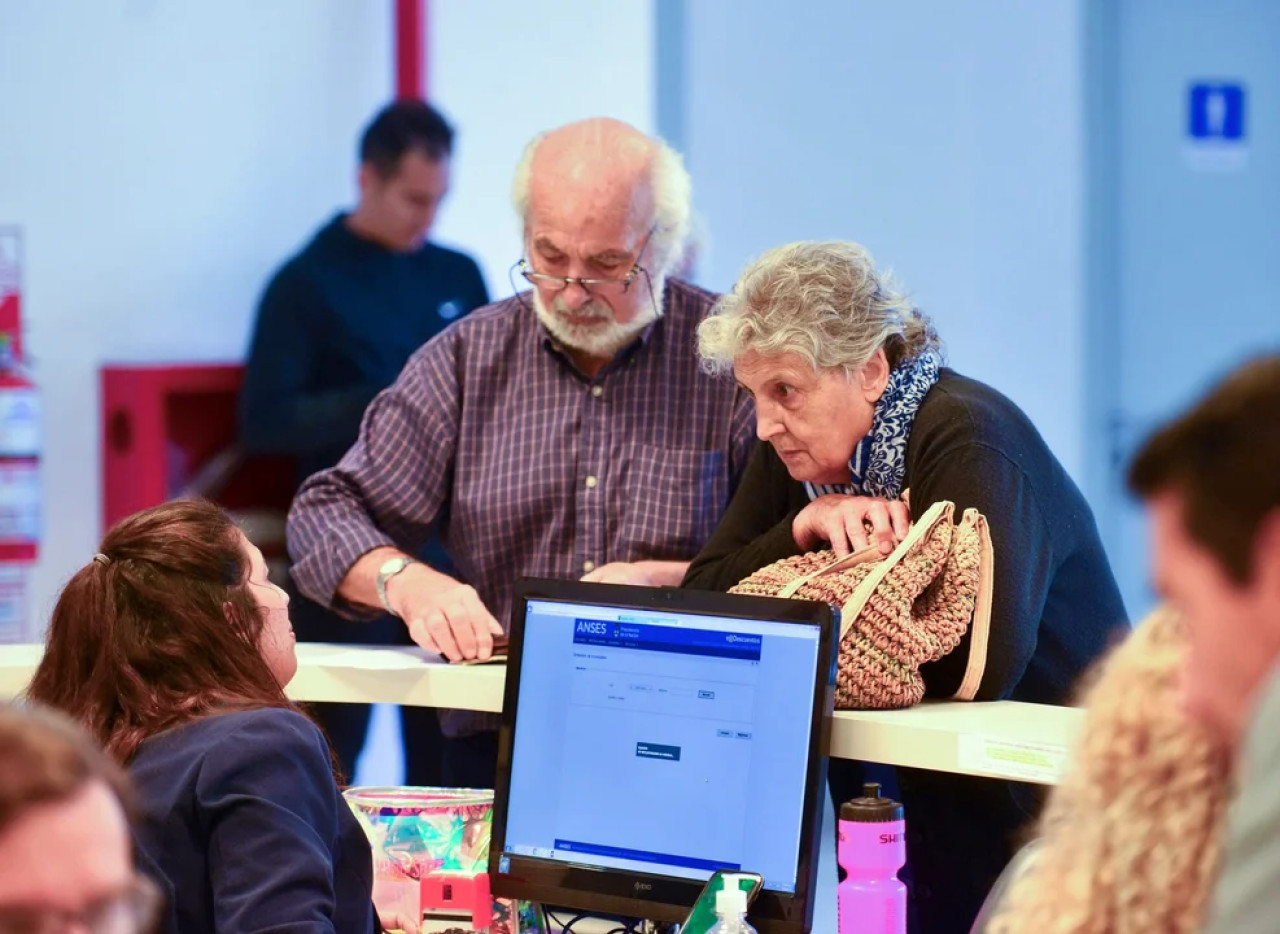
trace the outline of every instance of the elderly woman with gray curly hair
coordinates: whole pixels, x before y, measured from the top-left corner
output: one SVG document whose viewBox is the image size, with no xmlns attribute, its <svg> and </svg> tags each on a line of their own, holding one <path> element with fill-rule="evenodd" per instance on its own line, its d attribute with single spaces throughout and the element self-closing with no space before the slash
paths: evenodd
<svg viewBox="0 0 1280 934">
<path fill-rule="evenodd" d="M 755 400 L 759 445 L 716 532 L 688 570 L 683 586 L 721 591 L 776 560 L 828 546 L 841 555 L 876 542 L 886 555 L 905 536 L 912 519 L 940 500 L 982 511 L 989 523 L 995 555 L 993 606 L 988 658 L 977 699 L 1064 703 L 1079 675 L 1105 650 L 1125 623 L 1125 611 L 1086 500 L 1023 412 L 1002 393 L 941 365 L 941 344 L 928 318 L 900 293 L 860 245 L 845 242 L 801 242 L 773 249 L 753 262 L 698 330 L 699 352 L 708 368 L 731 372 Z M 911 930 L 937 934 L 968 931 L 989 888 L 1016 847 L 1015 834 L 1033 818 L 1038 799 L 1029 785 L 899 768 L 897 784 L 907 813 Z M 928 696 L 947 697 L 958 689 L 968 653 L 966 645 L 922 670 Z M 862 776 L 860 762 L 831 761 L 831 790 L 836 801 L 856 796 Z"/>
</svg>

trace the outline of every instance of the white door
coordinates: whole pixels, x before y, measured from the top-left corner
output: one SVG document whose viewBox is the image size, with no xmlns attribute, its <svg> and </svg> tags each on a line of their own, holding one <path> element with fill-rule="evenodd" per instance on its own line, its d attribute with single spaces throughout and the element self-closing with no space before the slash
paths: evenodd
<svg viewBox="0 0 1280 934">
<path fill-rule="evenodd" d="M 1280 0 L 1121 0 L 1116 24 L 1118 64 L 1116 211 L 1118 382 L 1112 414 L 1109 551 L 1132 616 L 1136 619 L 1154 602 L 1147 576 L 1145 526 L 1141 512 L 1123 492 L 1123 470 L 1134 448 L 1152 427 L 1194 399 L 1211 381 L 1250 354 L 1280 349 Z M 1243 147 L 1227 141 L 1197 145 L 1191 141 L 1191 86 L 1198 84 L 1214 87 L 1240 85 L 1244 88 Z M 1218 99 L 1200 114 L 1199 133 L 1208 119 L 1211 133 L 1231 134 L 1233 100 Z"/>
</svg>

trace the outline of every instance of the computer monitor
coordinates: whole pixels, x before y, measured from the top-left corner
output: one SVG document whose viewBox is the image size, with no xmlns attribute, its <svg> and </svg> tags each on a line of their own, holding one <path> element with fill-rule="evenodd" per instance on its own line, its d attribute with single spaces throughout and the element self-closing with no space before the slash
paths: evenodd
<svg viewBox="0 0 1280 934">
<path fill-rule="evenodd" d="M 811 929 L 835 671 L 834 611 L 826 604 L 705 592 L 527 579 L 517 585 L 510 638 L 489 864 L 493 893 L 584 911 L 670 922 L 682 921 L 713 871 L 724 868 L 760 873 L 765 881 L 749 915 L 762 934 L 798 934 Z"/>
</svg>

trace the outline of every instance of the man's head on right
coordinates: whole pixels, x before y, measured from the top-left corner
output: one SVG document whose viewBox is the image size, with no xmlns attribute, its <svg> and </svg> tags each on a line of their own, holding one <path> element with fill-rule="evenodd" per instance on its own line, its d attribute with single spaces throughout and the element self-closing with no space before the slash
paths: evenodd
<svg viewBox="0 0 1280 934">
<path fill-rule="evenodd" d="M 563 126 L 539 136 L 528 145 L 517 169 L 512 198 L 523 229 L 525 255 L 529 270 L 544 279 L 535 279 L 534 306 L 549 331 L 565 345 L 597 359 L 609 359 L 660 315 L 664 281 L 682 259 L 689 228 L 691 182 L 679 156 L 665 144 L 618 120 L 595 118 Z M 599 285 L 565 284 L 555 278 L 607 280 Z"/>
<path fill-rule="evenodd" d="M 454 130 L 440 113 L 422 100 L 403 99 L 390 104 L 377 114 L 365 130 L 360 143 L 359 202 L 356 212 L 361 232 L 392 250 L 409 251 L 422 244 L 433 224 L 438 208 L 448 191 Z"/>
<path fill-rule="evenodd" d="M 1255 360 L 1232 373 L 1185 415 L 1158 431 L 1141 449 L 1130 468 L 1129 485 L 1146 503 L 1151 517 L 1154 579 L 1160 594 L 1186 617 L 1192 643 L 1185 683 L 1185 700 L 1190 713 L 1212 725 L 1227 744 L 1235 747 L 1247 725 L 1261 687 L 1280 662 L 1280 354 Z"/>
</svg>

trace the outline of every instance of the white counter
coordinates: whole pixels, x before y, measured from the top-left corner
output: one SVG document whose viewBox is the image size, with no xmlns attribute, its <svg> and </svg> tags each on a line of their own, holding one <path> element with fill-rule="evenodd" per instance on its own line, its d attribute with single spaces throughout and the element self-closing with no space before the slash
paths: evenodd
<svg viewBox="0 0 1280 934">
<path fill-rule="evenodd" d="M 1056 782 L 1083 715 L 1082 710 L 1011 702 L 990 703 L 928 703 L 907 710 L 838 712 L 834 721 L 831 752 L 833 756 L 990 777 L 1016 778 L 1041 783 Z M 415 648 L 298 644 L 299 671 L 287 691 L 295 700 L 382 703 L 500 712 L 506 669 L 501 665 L 450 666 Z M 0 699 L 11 699 L 25 688 L 42 653 L 39 645 L 0 646 Z"/>
</svg>

